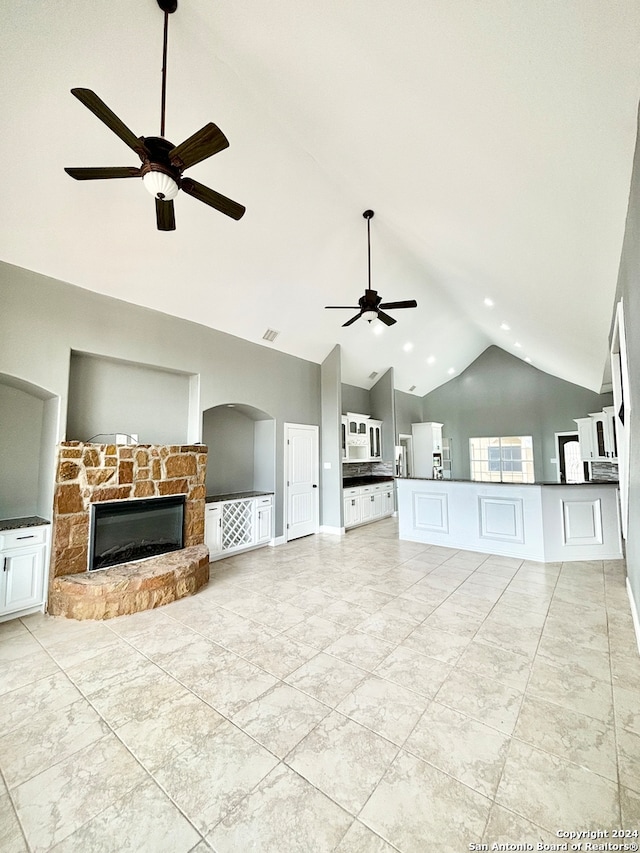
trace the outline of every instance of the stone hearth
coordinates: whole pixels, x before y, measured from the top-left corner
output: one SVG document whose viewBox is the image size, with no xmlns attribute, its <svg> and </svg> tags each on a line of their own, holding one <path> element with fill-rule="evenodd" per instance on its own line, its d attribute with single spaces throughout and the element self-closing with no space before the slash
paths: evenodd
<svg viewBox="0 0 640 853">
<path fill-rule="evenodd" d="M 106 619 L 157 607 L 194 593 L 209 581 L 209 558 L 206 546 L 199 545 L 140 561 L 122 564 L 103 570 L 54 578 L 49 599 L 49 612 L 53 615 L 60 615 L 80 620 L 89 619 Z"/>
<path fill-rule="evenodd" d="M 55 491 L 49 605 L 50 615 L 67 615 L 77 619 L 96 618 L 101 619 L 158 606 L 197 591 L 208 579 L 208 556 L 204 541 L 205 483 L 207 447 L 202 445 L 98 445 L 72 441 L 59 444 Z M 184 549 L 142 561 L 124 564 L 102 571 L 88 573 L 90 510 L 92 503 L 174 495 L 185 494 Z"/>
</svg>

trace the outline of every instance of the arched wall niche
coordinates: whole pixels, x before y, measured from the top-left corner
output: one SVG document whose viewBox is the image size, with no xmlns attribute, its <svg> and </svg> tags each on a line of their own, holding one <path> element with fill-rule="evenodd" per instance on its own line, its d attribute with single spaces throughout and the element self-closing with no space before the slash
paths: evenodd
<svg viewBox="0 0 640 853">
<path fill-rule="evenodd" d="M 272 415 L 251 405 L 238 402 L 230 402 L 209 408 L 203 412 L 202 442 L 209 447 L 206 483 L 207 496 L 250 491 L 275 492 L 276 470 L 275 421 Z"/>
<path fill-rule="evenodd" d="M 60 398 L 49 391 L 15 376 L 0 373 L 0 519 L 6 519 L 36 516 L 50 520 L 53 496 L 56 440 L 60 410 Z"/>
</svg>

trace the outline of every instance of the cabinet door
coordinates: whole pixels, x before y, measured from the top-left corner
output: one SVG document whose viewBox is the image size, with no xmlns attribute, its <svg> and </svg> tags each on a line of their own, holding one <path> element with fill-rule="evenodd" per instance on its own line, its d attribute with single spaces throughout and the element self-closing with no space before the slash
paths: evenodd
<svg viewBox="0 0 640 853">
<path fill-rule="evenodd" d="M 45 545 L 9 550 L 4 553 L 2 558 L 3 590 L 4 594 L 0 603 L 0 613 L 8 613 L 40 605 L 43 601 L 45 557 Z"/>
<path fill-rule="evenodd" d="M 258 505 L 256 513 L 256 542 L 262 544 L 271 540 L 271 530 L 272 508 L 270 504 L 262 506 Z"/>
<path fill-rule="evenodd" d="M 383 493 L 384 503 L 384 515 L 392 515 L 395 509 L 394 502 L 394 496 L 393 489 L 389 489 Z"/>
<path fill-rule="evenodd" d="M 381 492 L 377 492 L 373 494 L 373 518 L 381 518 L 384 514 L 384 494 Z"/>
<path fill-rule="evenodd" d="M 374 516 L 374 504 L 375 498 L 374 494 L 369 493 L 361 494 L 360 501 L 360 520 L 363 522 L 371 520 Z"/>
<path fill-rule="evenodd" d="M 344 499 L 344 521 L 345 527 L 353 526 L 361 522 L 361 509 L 360 496 L 352 496 Z"/>
<path fill-rule="evenodd" d="M 580 419 L 575 419 L 578 429 L 579 444 L 581 457 L 582 461 L 591 461 L 594 455 L 593 450 L 593 434 L 594 436 L 593 421 L 591 418 L 582 418 Z"/>
<path fill-rule="evenodd" d="M 341 443 L 342 459 L 343 461 L 347 459 L 347 446 L 346 441 L 348 425 L 346 417 L 342 417 L 341 426 Z"/>
<path fill-rule="evenodd" d="M 210 558 L 220 553 L 222 549 L 222 510 L 219 504 L 207 505 L 205 511 L 205 543 L 209 550 Z"/>
</svg>

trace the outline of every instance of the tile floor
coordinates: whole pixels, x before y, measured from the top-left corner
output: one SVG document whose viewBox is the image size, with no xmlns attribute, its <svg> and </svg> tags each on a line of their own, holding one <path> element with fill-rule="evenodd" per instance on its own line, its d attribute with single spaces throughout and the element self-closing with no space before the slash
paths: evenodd
<svg viewBox="0 0 640 853">
<path fill-rule="evenodd" d="M 398 541 L 396 523 L 391 518 L 338 537 L 315 536 L 214 563 L 210 584 L 196 596 L 152 611 L 99 623 L 76 622 L 37 615 L 0 624 L 0 849 L 5 853 L 29 851 L 138 852 L 299 853 L 420 853 L 492 849 L 492 844 L 561 844 L 557 833 L 640 828 L 640 666 L 621 562 L 542 564 Z"/>
</svg>

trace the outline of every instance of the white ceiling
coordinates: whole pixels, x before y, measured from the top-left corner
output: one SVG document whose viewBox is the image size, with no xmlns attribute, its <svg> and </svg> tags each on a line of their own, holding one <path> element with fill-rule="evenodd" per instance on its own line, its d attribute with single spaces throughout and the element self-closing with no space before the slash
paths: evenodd
<svg viewBox="0 0 640 853">
<path fill-rule="evenodd" d="M 63 166 L 138 165 L 134 154 L 68 92 L 73 86 L 93 89 L 138 136 L 159 134 L 162 14 L 155 0 L 3 0 L 0 12 L 0 107 L 3 120 L 3 205 L 0 233 L 0 259 L 103 293 L 195 321 L 259 343 L 267 327 L 281 332 L 271 347 L 321 363 L 337 342 L 343 349 L 343 381 L 369 388 L 369 373 L 395 366 L 396 388 L 422 395 L 460 372 L 492 343 L 552 374 L 600 391 L 627 204 L 640 91 L 640 4 L 635 0 L 393 0 L 216 0 L 182 0 L 170 19 L 166 136 L 176 145 L 210 120 L 221 126 L 231 147 L 188 171 L 188 175 L 246 205 L 247 213 L 238 223 L 181 193 L 175 201 L 177 232 L 157 232 L 153 202 L 138 180 L 76 183 L 64 173 Z M 378 335 L 362 320 L 343 330 L 349 311 L 324 311 L 324 304 L 356 304 L 366 285 L 366 208 L 372 208 L 372 285 L 386 301 L 416 298 L 418 309 L 392 312 L 399 322 Z"/>
</svg>

